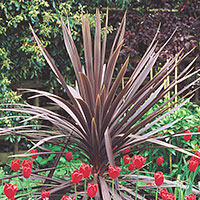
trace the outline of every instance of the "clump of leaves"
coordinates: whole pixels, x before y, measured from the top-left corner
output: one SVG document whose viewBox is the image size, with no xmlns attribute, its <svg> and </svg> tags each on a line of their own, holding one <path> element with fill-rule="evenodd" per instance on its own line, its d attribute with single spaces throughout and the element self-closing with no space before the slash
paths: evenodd
<svg viewBox="0 0 200 200">
<path fill-rule="evenodd" d="M 111 199 L 111 191 L 110 180 L 107 174 L 109 163 L 113 166 L 120 165 L 121 152 L 129 146 L 132 146 L 132 150 L 136 151 L 145 147 L 148 143 L 152 143 L 169 148 L 173 148 L 183 153 L 192 154 L 176 146 L 167 143 L 158 133 L 163 130 L 172 126 L 180 120 L 179 118 L 154 130 L 149 129 L 155 124 L 185 104 L 191 97 L 176 106 L 172 103 L 168 108 L 168 101 L 162 103 L 159 107 L 150 114 L 144 118 L 142 117 L 178 83 L 179 84 L 198 72 L 188 73 L 191 65 L 195 62 L 196 58 L 181 72 L 176 80 L 172 81 L 168 87 L 164 89 L 164 81 L 168 75 L 173 72 L 175 66 L 183 60 L 187 54 L 181 56 L 182 49 L 178 54 L 167 61 L 153 79 L 146 83 L 144 81 L 170 38 L 166 42 L 160 49 L 156 51 L 157 43 L 156 39 L 158 32 L 157 32 L 145 54 L 130 77 L 124 88 L 117 92 L 121 82 L 126 72 L 129 61 L 129 56 L 125 61 L 113 83 L 112 82 L 112 77 L 122 46 L 123 46 L 126 20 L 126 13 L 124 16 L 121 23 L 113 43 L 107 63 L 105 65 L 105 57 L 107 37 L 108 15 L 107 12 L 103 40 L 101 43 L 101 25 L 99 11 L 97 8 L 96 13 L 96 24 L 94 40 L 94 47 L 92 47 L 92 40 L 89 21 L 87 16 L 83 16 L 82 23 L 83 42 L 84 48 L 85 66 L 81 65 L 80 58 L 72 37 L 69 24 L 66 26 L 61 16 L 61 20 L 65 45 L 73 66 L 77 81 L 75 89 L 68 85 L 46 50 L 37 36 L 32 30 L 35 39 L 41 51 L 57 78 L 59 82 L 66 92 L 70 101 L 59 96 L 43 91 L 32 89 L 22 89 L 26 92 L 34 93 L 33 97 L 43 96 L 48 98 L 55 104 L 59 106 L 67 113 L 67 117 L 45 109 L 30 105 L 25 105 L 22 109 L 12 109 L 19 112 L 25 112 L 42 121 L 47 121 L 54 126 L 53 131 L 50 126 L 41 125 L 41 130 L 30 130 L 30 126 L 15 128 L 15 134 L 20 134 L 25 127 L 27 133 L 29 133 L 25 136 L 39 142 L 32 148 L 39 147 L 45 142 L 50 142 L 61 147 L 61 151 L 57 155 L 52 169 L 44 169 L 43 171 L 51 170 L 45 182 L 50 184 L 50 194 L 57 196 L 62 196 L 58 193 L 69 192 L 73 187 L 73 183 L 57 177 L 53 177 L 54 172 L 67 145 L 73 150 L 78 151 L 81 159 L 93 166 L 93 181 L 99 184 L 99 192 L 96 198 L 106 200 Z M 132 174 L 127 175 L 123 173 L 116 182 L 116 187 L 115 199 L 132 199 L 135 194 L 132 190 L 135 186 L 136 175 Z M 197 80 L 186 86 L 169 100 L 170 102 L 178 95 L 184 92 L 194 84 Z M 138 198 L 141 199 L 140 193 L 143 189 L 139 188 Z M 152 179 L 147 176 L 143 176 L 144 180 Z M 83 183 L 80 183 L 79 190 L 83 189 Z M 56 153 L 51 151 L 46 153 L 51 154 Z M 169 180 L 167 183 L 172 184 Z"/>
</svg>

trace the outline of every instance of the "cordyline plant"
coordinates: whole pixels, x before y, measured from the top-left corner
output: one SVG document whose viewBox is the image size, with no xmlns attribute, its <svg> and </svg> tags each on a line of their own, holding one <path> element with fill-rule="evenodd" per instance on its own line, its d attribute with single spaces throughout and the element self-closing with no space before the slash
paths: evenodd
<svg viewBox="0 0 200 200">
<path fill-rule="evenodd" d="M 28 120 L 35 119 L 47 121 L 54 127 L 53 130 L 49 126 L 41 125 L 39 130 L 33 130 L 31 125 L 21 126 L 7 129 L 1 131 L 2 135 L 11 134 L 21 135 L 38 142 L 32 148 L 40 147 L 45 142 L 61 146 L 61 150 L 57 154 L 53 167 L 39 170 L 33 171 L 31 177 L 35 179 L 39 179 L 43 180 L 50 185 L 50 193 L 55 196 L 61 196 L 64 192 L 68 192 L 74 187 L 71 181 L 52 177 L 63 153 L 67 146 L 71 145 L 71 148 L 78 152 L 81 158 L 92 166 L 93 181 L 99 185 L 98 193 L 95 198 L 106 200 L 111 199 L 111 181 L 108 175 L 108 165 L 119 166 L 119 162 L 121 157 L 121 152 L 129 146 L 136 151 L 144 149 L 148 143 L 152 143 L 169 148 L 173 148 L 181 152 L 190 155 L 194 155 L 181 148 L 165 142 L 164 138 L 169 137 L 163 134 L 157 134 L 176 123 L 179 119 L 169 124 L 162 126 L 155 130 L 149 131 L 151 126 L 185 104 L 192 96 L 185 100 L 182 97 L 177 104 L 171 103 L 170 108 L 167 103 L 172 100 L 177 96 L 188 90 L 198 79 L 186 86 L 170 99 L 161 105 L 153 112 L 145 118 L 143 116 L 177 84 L 179 84 L 198 72 L 188 73 L 191 66 L 195 62 L 196 58 L 180 73 L 177 79 L 172 81 L 168 87 L 164 89 L 164 80 L 172 73 L 174 69 L 185 57 L 181 51 L 175 56 L 167 61 L 157 74 L 151 80 L 144 84 L 144 82 L 158 58 L 160 53 L 170 39 L 158 50 L 156 38 L 159 31 L 156 34 L 143 57 L 140 61 L 123 89 L 119 90 L 120 84 L 126 72 L 129 61 L 129 57 L 126 59 L 113 83 L 112 80 L 113 74 L 123 43 L 123 39 L 125 30 L 126 14 L 124 16 L 114 40 L 108 59 L 107 64 L 105 64 L 105 58 L 107 37 L 108 11 L 106 17 L 103 41 L 101 41 L 101 24 L 98 8 L 96 11 L 96 27 L 94 39 L 94 48 L 92 44 L 89 21 L 87 16 L 83 16 L 82 22 L 83 44 L 84 48 L 85 66 L 82 66 L 79 55 L 71 35 L 69 23 L 67 27 L 61 17 L 61 21 L 64 40 L 65 45 L 73 66 L 77 81 L 75 89 L 67 84 L 40 40 L 32 29 L 34 37 L 46 60 L 56 76 L 59 82 L 66 92 L 70 101 L 59 96 L 43 91 L 32 89 L 22 89 L 23 91 L 34 93 L 33 98 L 41 96 L 47 97 L 56 105 L 63 109 L 69 115 L 66 117 L 40 107 L 29 105 L 16 105 L 12 110 L 18 112 L 24 112 L 32 115 L 26 119 Z M 133 199 L 136 180 L 136 176 L 133 172 L 128 175 L 122 173 L 115 182 L 115 199 Z M 47 176 L 38 175 L 38 172 L 45 171 L 51 170 Z M 144 181 L 153 180 L 153 177 L 141 176 Z M 138 194 L 138 199 L 142 199 L 141 193 L 143 189 L 139 188 Z M 79 183 L 78 190 L 83 192 L 83 183 Z M 56 153 L 52 151 L 50 152 L 41 152 L 37 155 Z M 173 182 L 165 182 L 171 185 Z M 30 155 L 29 153 L 22 156 Z"/>
</svg>

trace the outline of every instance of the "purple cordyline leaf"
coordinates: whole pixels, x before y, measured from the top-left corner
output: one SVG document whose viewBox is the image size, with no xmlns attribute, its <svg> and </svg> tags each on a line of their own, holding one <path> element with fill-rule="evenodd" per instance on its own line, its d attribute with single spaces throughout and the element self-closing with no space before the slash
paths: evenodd
<svg viewBox="0 0 200 200">
<path fill-rule="evenodd" d="M 113 53 L 115 46 L 117 42 L 117 38 L 118 40 L 118 42 L 117 46 L 119 46 L 119 45 L 123 39 L 124 38 L 124 34 L 126 21 L 126 15 L 127 11 L 126 11 L 122 20 L 119 27 L 114 40 L 110 53 L 110 58 Z M 119 36 L 120 39 L 118 39 Z"/>
<path fill-rule="evenodd" d="M 143 120 L 133 128 L 128 130 L 121 138 L 122 141 L 124 139 L 132 133 L 134 132 L 134 136 L 136 134 L 139 129 L 140 131 L 140 128 L 145 126 L 147 124 L 145 123 L 144 123 L 148 117 Z M 166 109 L 162 111 L 159 111 L 161 112 L 156 115 L 159 115 L 161 114 L 167 109 L 169 108 L 164 108 Z M 152 118 L 155 119 L 156 117 L 155 118 L 156 113 L 155 112 L 153 116 L 152 114 Z M 178 109 L 180 107 L 182 106 L 180 106 L 175 108 L 174 107 L 174 111 Z M 183 104 L 183 105 L 188 101 L 190 100 L 186 100 Z M 169 110 L 167 114 L 164 115 L 167 116 L 170 111 Z M 135 121 L 137 121 L 136 119 Z"/>
<path fill-rule="evenodd" d="M 135 191 L 134 193 L 132 187 L 131 189 L 124 186 L 120 184 L 119 186 L 120 190 L 127 192 L 129 194 L 130 194 L 135 197 Z M 146 200 L 148 200 L 139 194 L 137 194 L 137 199 L 143 200 L 141 199 Z M 133 198 L 134 197 L 130 198 L 130 196 L 128 196 L 125 198 L 132 200 Z"/>
<path fill-rule="evenodd" d="M 77 99 L 77 100 L 81 107 L 83 111 L 83 114 L 87 122 L 89 127 L 91 127 L 92 115 L 91 111 L 87 103 L 88 102 L 86 102 L 81 99 Z"/>
<path fill-rule="evenodd" d="M 110 192 L 109 194 L 108 186 L 106 182 L 103 177 L 100 176 L 99 178 L 100 182 L 100 185 L 101 187 L 103 200 L 106 200 L 111 199 Z"/>
<path fill-rule="evenodd" d="M 117 76 L 117 77 L 114 82 L 112 86 L 106 99 L 106 101 L 104 107 L 105 110 L 108 110 L 110 105 L 116 94 L 116 92 L 119 86 L 121 81 L 122 81 L 122 79 L 126 72 L 128 65 L 129 61 L 129 57 L 128 57 L 121 69 Z"/>
<path fill-rule="evenodd" d="M 109 91 L 112 78 L 112 77 L 114 70 L 119 54 L 120 51 L 123 44 L 123 40 L 122 40 L 118 47 L 116 49 L 111 56 L 108 61 L 108 64 L 107 64 L 105 73 L 104 78 L 103 84 L 105 84 L 105 88 L 107 92 Z"/>
<path fill-rule="evenodd" d="M 94 75 L 93 62 L 92 47 L 92 43 L 90 29 L 89 25 L 90 25 L 88 17 L 88 14 L 87 17 L 83 16 L 82 17 L 82 32 L 83 38 L 84 52 L 86 67 L 86 73 L 93 87 L 94 83 Z"/>
<path fill-rule="evenodd" d="M 101 82 L 100 75 L 100 68 L 102 67 L 101 62 L 101 24 L 100 20 L 99 9 L 96 9 L 96 26 L 95 30 L 94 45 L 94 75 L 95 85 L 94 83 L 95 89 L 95 96 L 96 98 L 98 93 L 99 94 Z"/>
<path fill-rule="evenodd" d="M 130 86 L 130 84 L 128 84 L 123 88 L 125 89 L 122 89 L 118 95 L 114 100 L 114 101 L 110 107 L 110 109 L 109 110 L 105 110 L 104 108 L 104 113 L 102 113 L 106 116 L 103 119 L 102 132 L 104 133 L 106 129 L 108 126 L 109 123 L 110 125 L 110 120 L 111 120 L 117 108 L 118 103 L 120 102 L 124 95 L 127 91 Z"/>
<path fill-rule="evenodd" d="M 190 87 L 197 81 L 199 80 L 195 80 L 195 81 L 188 85 L 182 89 L 175 95 L 173 96 L 168 100 L 160 106 L 147 117 L 149 118 L 154 117 L 155 119 L 155 113 L 158 113 L 161 108 L 168 104 L 168 102 L 172 101 L 175 97 L 182 93 Z M 171 104 L 170 108 L 172 108 L 176 103 L 172 103 L 174 104 Z M 181 101 L 183 98 L 183 97 L 177 102 L 177 103 L 181 102 Z M 167 114 L 168 114 L 172 113 L 171 109 Z M 153 122 L 158 121 L 157 119 Z M 196 88 L 195 90 L 192 92 L 195 92 Z M 164 116 L 166 116 L 165 113 Z M 161 116 L 160 120 L 162 118 Z M 177 109 L 179 108 L 178 106 Z M 163 111 L 162 114 L 164 111 L 163 109 Z M 168 107 L 167 109 L 169 109 Z M 174 109 L 173 111 L 175 111 Z"/>
<path fill-rule="evenodd" d="M 164 184 L 159 187 L 164 188 L 179 187 L 183 186 L 182 189 L 186 189 L 187 188 L 187 184 L 184 184 L 175 180 L 176 181 L 173 181 L 165 179 L 164 182 Z M 154 179 L 153 174 L 152 172 L 152 177 L 144 175 L 139 175 L 140 181 L 143 182 L 149 182 L 153 181 L 154 183 Z M 126 181 L 131 181 L 136 180 L 137 176 L 137 175 L 133 174 L 135 175 L 125 175 L 123 176 L 129 178 L 127 179 L 122 179 Z M 194 188 L 192 190 L 194 194 L 199 195 L 200 195 L 200 191 Z M 140 187 L 138 188 L 145 189 L 150 187 L 146 185 L 141 185 L 137 187 Z M 150 186 L 151 188 L 155 188 L 157 187 L 155 184 Z M 124 187 L 121 185 L 120 185 L 120 186 Z"/>
<path fill-rule="evenodd" d="M 168 112 L 156 119 L 151 123 L 146 125 L 145 127 L 138 131 L 135 135 L 139 135 L 146 131 L 147 130 L 151 127 L 156 123 L 161 120 L 165 117 L 169 115 L 175 111 L 176 110 L 180 108 L 181 107 L 191 99 L 191 97 L 185 101 L 177 106 L 177 107 L 174 108 L 169 110 Z"/>
<path fill-rule="evenodd" d="M 97 128 L 97 132 L 99 136 L 98 136 L 100 141 L 102 141 L 104 136 L 103 135 L 102 133 L 101 135 L 102 117 L 102 107 L 101 102 L 100 95 L 98 94 L 96 99 L 95 112 L 94 114 Z"/>
<path fill-rule="evenodd" d="M 110 137 L 110 135 L 108 130 L 107 128 L 104 135 L 105 139 L 105 146 L 108 158 L 108 160 L 110 164 L 110 165 L 115 166 L 114 158 L 113 154 L 112 145 L 112 141 Z"/>
<path fill-rule="evenodd" d="M 63 77 L 56 66 L 52 60 L 50 56 L 46 50 L 43 46 L 41 42 L 34 32 L 31 26 L 30 26 L 35 39 L 41 51 L 49 65 L 59 80 L 62 84 L 63 87 L 66 91 L 69 97 L 76 107 L 77 105 L 75 99 L 74 99 L 69 90 L 65 82 Z"/>
<path fill-rule="evenodd" d="M 106 49 L 107 35 L 108 19 L 108 9 L 107 7 L 106 14 L 105 27 L 104 34 L 104 38 L 102 46 L 101 59 L 101 66 L 99 72 L 99 78 L 101 82 L 100 89 L 102 86 L 102 80 L 104 76 L 103 73 L 104 75 L 105 69 L 104 65 L 105 57 Z"/>
<path fill-rule="evenodd" d="M 83 87 L 83 93 L 84 97 L 83 95 L 85 101 L 86 101 L 89 107 L 92 114 L 94 114 L 94 110 L 95 100 L 94 94 L 92 88 L 92 86 L 89 80 L 86 75 L 85 75 L 82 73 L 78 74 L 80 75 L 80 80 L 81 84 Z"/>
<path fill-rule="evenodd" d="M 91 145 L 92 145 L 95 152 L 93 153 L 96 155 L 100 154 L 98 153 L 99 151 L 99 145 L 100 141 L 99 140 L 99 136 L 97 130 L 95 118 L 93 116 L 91 126 L 91 140 L 92 138 Z M 94 159 L 98 159 L 97 157 Z"/>
<path fill-rule="evenodd" d="M 32 89 L 29 89 L 30 92 L 35 92 L 40 94 L 50 99 L 57 104 L 69 114 L 75 121 L 79 123 L 79 125 L 82 129 L 83 131 L 88 132 L 89 129 L 86 123 L 85 122 L 84 118 L 81 115 L 78 109 L 77 109 L 69 103 L 60 97 L 50 93 L 43 91 L 36 90 Z"/>
<path fill-rule="evenodd" d="M 156 40 L 160 30 L 160 25 L 162 24 L 159 24 L 157 31 L 151 43 L 147 49 L 145 53 L 138 64 L 136 68 L 131 76 L 129 81 L 135 78 L 140 72 L 144 65 L 147 61 L 153 54 L 158 42 L 156 42 Z"/>
<path fill-rule="evenodd" d="M 132 122 L 130 120 L 129 125 L 130 123 L 129 127 L 131 127 L 137 120 L 136 118 L 136 120 Z M 163 95 L 161 95 L 158 97 L 159 98 L 155 100 L 157 103 L 158 99 L 159 99 L 163 97 Z M 144 110 L 146 109 L 143 109 L 143 113 L 144 113 L 149 109 Z M 153 105 L 153 103 L 150 107 L 149 105 L 149 108 Z M 140 124 L 136 125 L 139 126 L 139 125 Z M 127 127 L 126 127 L 127 129 L 129 128 Z M 168 87 L 168 89 L 169 89 L 169 88 Z M 166 92 L 165 91 L 165 93 L 166 93 Z M 166 104 L 166 103 L 165 102 L 165 104 Z M 174 108 L 174 110 L 175 110 L 175 109 Z M 154 112 L 155 114 L 155 111 Z M 163 112 L 162 111 L 162 113 L 163 113 Z M 161 114 L 161 113 L 160 112 L 160 114 Z M 137 116 L 138 116 L 138 115 L 137 114 Z M 142 122 L 141 121 L 141 123 L 142 123 Z M 124 129 L 124 131 L 125 131 L 125 130 Z"/>
<path fill-rule="evenodd" d="M 80 59 L 76 48 L 73 40 L 71 34 L 69 26 L 68 28 L 67 28 L 61 16 L 61 20 L 63 35 L 65 46 L 67 50 L 69 56 L 73 65 L 73 67 L 77 80 L 80 81 L 79 74 L 79 72 L 82 72 L 82 69 Z M 82 93 L 82 88 L 80 84 L 79 86 L 81 90 L 81 95 Z"/>
<path fill-rule="evenodd" d="M 112 132 L 116 134 L 116 135 L 121 132 L 125 132 L 124 131 L 129 123 L 131 123 L 131 119 L 132 120 L 145 108 L 153 101 L 161 90 L 163 88 L 164 84 L 162 84 L 147 100 L 146 95 L 147 94 L 148 96 L 148 91 L 150 92 L 152 91 L 147 90 L 140 96 L 142 96 L 141 100 L 139 97 L 138 100 L 134 103 L 136 104 L 132 104 L 132 108 L 128 111 L 126 115 L 120 123 L 116 124 L 116 125 L 112 130 Z M 126 124 L 126 126 L 122 126 L 125 124 Z"/>
</svg>

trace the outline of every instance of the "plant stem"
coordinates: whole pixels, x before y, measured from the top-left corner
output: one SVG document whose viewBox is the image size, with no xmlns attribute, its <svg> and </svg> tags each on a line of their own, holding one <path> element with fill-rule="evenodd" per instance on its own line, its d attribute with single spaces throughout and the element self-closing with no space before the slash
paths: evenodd
<svg viewBox="0 0 200 200">
<path fill-rule="evenodd" d="M 135 199 L 136 200 L 137 200 L 137 194 L 138 186 L 138 182 L 139 170 L 137 170 L 137 175 L 136 186 Z"/>
<path fill-rule="evenodd" d="M 30 181 L 30 179 L 28 179 L 28 186 L 29 184 L 31 199 L 33 197 L 33 193 Z"/>
<path fill-rule="evenodd" d="M 192 181 L 192 172 L 190 172 L 188 179 L 188 183 L 187 187 L 185 191 L 185 196 L 189 194 L 190 193 L 189 189 L 190 191 L 190 185 Z"/>
<path fill-rule="evenodd" d="M 19 184 L 22 189 L 24 194 L 25 194 L 24 188 L 21 181 L 19 177 L 19 172 L 17 172 L 17 173 Z"/>
<path fill-rule="evenodd" d="M 76 183 L 74 188 L 75 192 L 75 200 L 77 200 L 77 194 L 76 187 Z"/>
<path fill-rule="evenodd" d="M 87 196 L 86 191 L 86 187 L 87 181 L 85 177 L 84 186 L 85 196 L 85 200 L 86 200 Z"/>
<path fill-rule="evenodd" d="M 2 189 L 2 193 L 1 191 L 0 189 L 0 194 L 3 194 L 4 180 L 3 182 L 4 172 L 2 166 L 0 169 L 0 177 L 2 178 L 1 183 Z"/>
<path fill-rule="evenodd" d="M 114 196 L 114 179 L 112 179 L 112 199 L 114 200 L 115 199 Z"/>
<path fill-rule="evenodd" d="M 158 196 L 158 187 L 157 185 L 156 194 L 156 200 L 157 200 Z"/>
<path fill-rule="evenodd" d="M 144 200 L 145 196 L 145 194 L 142 198 L 142 200 Z"/>
<path fill-rule="evenodd" d="M 31 197 L 29 187 L 29 183 L 27 178 L 26 181 L 26 182 L 28 194 L 29 198 L 31 199 Z"/>
</svg>

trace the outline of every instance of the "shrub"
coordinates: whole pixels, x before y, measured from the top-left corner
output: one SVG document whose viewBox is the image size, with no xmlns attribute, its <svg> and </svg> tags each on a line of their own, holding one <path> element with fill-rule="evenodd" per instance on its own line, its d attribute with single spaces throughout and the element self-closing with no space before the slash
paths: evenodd
<svg viewBox="0 0 200 200">
<path fill-rule="evenodd" d="M 44 168 L 42 172 L 50 170 L 48 177 L 45 178 L 44 185 L 50 183 L 53 188 L 49 187 L 50 193 L 55 197 L 63 196 L 63 193 L 70 193 L 74 185 L 69 178 L 64 179 L 52 176 L 54 173 L 61 157 L 67 147 L 78 153 L 82 162 L 86 162 L 93 166 L 92 171 L 92 176 L 89 180 L 99 185 L 99 191 L 96 198 L 106 200 L 111 199 L 111 193 L 117 198 L 126 199 L 135 196 L 136 200 L 140 195 L 142 191 L 141 187 L 138 196 L 131 190 L 136 186 L 135 181 L 138 177 L 139 170 L 143 165 L 146 159 L 139 155 L 133 157 L 133 162 L 143 162 L 138 165 L 137 176 L 130 173 L 128 179 L 126 174 L 120 174 L 121 169 L 120 164 L 121 152 L 131 146 L 131 152 L 137 152 L 139 148 L 145 148 L 147 144 L 152 143 L 169 148 L 175 149 L 191 156 L 191 153 L 174 145 L 165 142 L 164 137 L 158 134 L 160 132 L 172 126 L 179 121 L 179 119 L 171 122 L 152 131 L 149 128 L 188 102 L 191 97 L 181 102 L 182 98 L 178 101 L 178 105 L 173 104 L 166 106 L 168 102 L 164 102 L 148 116 L 144 117 L 147 112 L 164 97 L 164 95 L 174 87 L 177 82 L 179 84 L 186 79 L 197 73 L 187 74 L 187 72 L 196 59 L 191 62 L 178 77 L 177 81 L 172 81 L 168 87 L 164 89 L 163 82 L 166 78 L 174 69 L 176 60 L 180 63 L 184 56 L 180 57 L 181 51 L 175 56 L 166 62 L 153 79 L 143 85 L 143 83 L 158 58 L 161 51 L 166 45 L 168 41 L 156 52 L 157 41 L 156 40 L 157 34 L 125 86 L 117 95 L 117 91 L 128 66 L 129 57 L 126 59 L 113 83 L 111 81 L 116 63 L 123 44 L 123 40 L 125 31 L 126 13 L 123 18 L 115 38 L 111 49 L 107 64 L 105 66 L 105 55 L 107 35 L 107 31 L 108 13 L 106 16 L 106 26 L 104 30 L 103 41 L 101 45 L 101 24 L 99 11 L 97 8 L 96 13 L 96 21 L 94 41 L 94 46 L 92 49 L 92 43 L 89 20 L 87 15 L 82 17 L 82 25 L 85 65 L 86 66 L 82 66 L 81 61 L 74 43 L 69 24 L 66 26 L 62 18 L 61 20 L 64 42 L 73 66 L 77 81 L 76 88 L 73 88 L 65 82 L 64 78 L 54 63 L 41 41 L 33 31 L 34 37 L 41 51 L 61 85 L 64 89 L 70 101 L 54 94 L 43 91 L 32 89 L 24 89 L 23 91 L 34 93 L 33 97 L 43 96 L 48 98 L 55 104 L 61 107 L 66 112 L 67 117 L 45 109 L 30 105 L 24 105 L 20 112 L 26 112 L 41 121 L 48 122 L 50 126 L 41 126 L 40 130 L 34 132 L 34 135 L 27 134 L 27 138 L 30 137 L 38 142 L 32 148 L 41 147 L 43 143 L 51 143 L 61 147 L 61 149 L 57 155 L 52 169 Z M 80 171 L 75 170 L 72 177 L 76 179 L 75 189 L 83 191 L 84 184 L 82 182 L 78 183 L 82 178 Z M 119 176 L 119 181 L 112 181 L 112 190 L 110 183 L 111 181 L 108 175 L 113 174 L 111 178 Z M 196 80 L 189 85 L 183 88 L 177 95 L 185 91 L 197 81 Z M 145 181 L 153 178 L 149 176 L 142 176 Z M 174 100 L 176 95 L 171 97 L 170 101 Z M 18 134 L 24 127 L 16 131 Z M 38 175 L 43 180 L 44 176 Z M 53 154 L 57 152 L 51 152 L 47 154 Z M 22 156 L 28 156 L 31 154 L 21 155 Z M 32 172 L 33 175 L 38 172 Z M 30 128 L 27 126 L 25 130 Z M 173 182 L 167 182 L 173 184 Z"/>
</svg>

